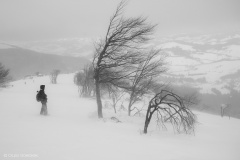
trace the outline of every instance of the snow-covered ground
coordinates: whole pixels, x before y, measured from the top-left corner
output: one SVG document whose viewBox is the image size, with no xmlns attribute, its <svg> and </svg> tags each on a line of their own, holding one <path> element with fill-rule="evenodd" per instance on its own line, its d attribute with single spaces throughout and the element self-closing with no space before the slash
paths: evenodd
<svg viewBox="0 0 240 160">
<path fill-rule="evenodd" d="M 127 117 L 125 112 L 115 115 L 113 110 L 105 109 L 104 114 L 105 120 L 98 120 L 96 113 L 96 102 L 92 99 L 86 99 L 78 97 L 77 87 L 73 84 L 73 73 L 66 75 L 60 75 L 58 79 L 58 84 L 54 85 L 50 84 L 49 77 L 44 77 L 25 80 L 20 80 L 12 83 L 13 87 L 5 88 L 0 90 L 0 159 L 29 159 L 52 160 L 156 160 L 240 160 L 240 155 L 239 151 L 240 145 L 240 120 L 237 119 L 217 116 L 198 112 L 194 112 L 197 114 L 199 123 L 196 127 L 195 135 L 176 134 L 170 130 L 157 130 L 153 120 L 149 130 L 149 134 L 145 135 L 141 132 L 143 128 L 144 117 Z M 45 91 L 48 96 L 48 106 L 49 116 L 39 116 L 41 104 L 35 100 L 35 96 L 40 84 L 46 84 L 46 89 Z M 123 123 L 115 123 L 109 119 L 112 116 L 117 116 Z"/>
</svg>

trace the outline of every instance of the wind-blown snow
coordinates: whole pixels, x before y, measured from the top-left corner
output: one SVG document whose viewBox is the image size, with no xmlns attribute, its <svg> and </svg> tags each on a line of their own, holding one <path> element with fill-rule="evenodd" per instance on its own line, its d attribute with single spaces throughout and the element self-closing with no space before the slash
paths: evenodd
<svg viewBox="0 0 240 160">
<path fill-rule="evenodd" d="M 211 115 L 197 112 L 199 124 L 197 125 L 195 135 L 174 134 L 171 130 L 157 130 L 153 120 L 149 130 L 149 134 L 145 135 L 141 134 L 141 130 L 143 129 L 144 117 L 127 117 L 125 112 L 115 115 L 112 110 L 104 110 L 104 120 L 97 119 L 96 112 L 96 104 L 94 100 L 81 98 L 78 97 L 77 87 L 73 83 L 73 74 L 68 75 L 60 75 L 58 79 L 58 84 L 54 85 L 49 83 L 49 77 L 44 77 L 17 81 L 12 83 L 13 87 L 1 89 L 0 94 L 0 159 L 11 159 L 13 156 L 17 159 L 30 159 L 25 157 L 19 158 L 15 157 L 22 154 L 35 155 L 31 159 L 50 160 L 114 160 L 194 160 L 240 160 L 239 150 L 240 146 L 240 120 L 236 119 Z M 35 96 L 40 84 L 45 84 L 48 97 L 48 106 L 49 116 L 39 116 L 41 103 L 35 101 Z M 115 123 L 110 120 L 110 116 L 117 116 L 123 123 Z"/>
</svg>

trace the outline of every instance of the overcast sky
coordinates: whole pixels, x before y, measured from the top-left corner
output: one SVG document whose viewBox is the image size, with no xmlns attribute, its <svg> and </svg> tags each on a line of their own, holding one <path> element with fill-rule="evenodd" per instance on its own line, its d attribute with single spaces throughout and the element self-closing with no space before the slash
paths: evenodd
<svg viewBox="0 0 240 160">
<path fill-rule="evenodd" d="M 43 40 L 63 38 L 82 37 L 95 37 L 104 36 L 110 17 L 115 9 L 120 0 L 0 0 L 0 41 L 16 41 L 39 40 Z M 159 23 L 157 30 L 156 35 L 166 35 L 184 33 L 205 32 L 230 31 L 240 29 L 240 0 L 129 0 L 127 7 L 125 9 L 125 16 L 135 16 L 140 15 L 147 16 L 150 22 L 154 24 Z"/>
</svg>

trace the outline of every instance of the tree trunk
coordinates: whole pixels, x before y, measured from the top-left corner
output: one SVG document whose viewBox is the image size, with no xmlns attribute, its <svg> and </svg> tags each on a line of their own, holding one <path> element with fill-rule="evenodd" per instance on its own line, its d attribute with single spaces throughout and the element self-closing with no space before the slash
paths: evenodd
<svg viewBox="0 0 240 160">
<path fill-rule="evenodd" d="M 116 105 L 114 104 L 113 106 L 115 114 L 117 113 L 116 109 Z"/>
<path fill-rule="evenodd" d="M 150 108 L 148 108 L 145 121 L 144 130 L 144 134 L 147 134 L 147 129 L 150 122 L 153 114 L 155 112 L 150 112 Z"/>
<path fill-rule="evenodd" d="M 131 99 L 128 106 L 128 116 L 131 116 Z"/>
<path fill-rule="evenodd" d="M 149 120 L 147 118 L 145 121 L 144 130 L 144 134 L 147 134 L 147 129 L 149 124 Z"/>
<path fill-rule="evenodd" d="M 115 114 L 117 113 L 116 109 L 116 105 L 117 103 L 114 97 L 112 97 L 113 105 L 114 110 Z"/>
<path fill-rule="evenodd" d="M 96 85 L 96 97 L 98 109 L 98 118 L 103 118 L 102 109 L 102 105 L 100 91 L 99 81 L 97 77 L 95 80 L 97 81 L 95 81 Z"/>
<path fill-rule="evenodd" d="M 133 98 L 133 91 L 130 96 L 130 98 L 128 108 L 128 116 L 131 116 L 131 110 Z"/>
</svg>

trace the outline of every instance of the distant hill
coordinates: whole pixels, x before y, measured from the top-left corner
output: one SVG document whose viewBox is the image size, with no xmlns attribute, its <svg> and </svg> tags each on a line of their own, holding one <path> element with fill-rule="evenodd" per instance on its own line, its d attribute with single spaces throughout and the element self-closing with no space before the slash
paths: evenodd
<svg viewBox="0 0 240 160">
<path fill-rule="evenodd" d="M 35 75 L 36 72 L 39 72 L 43 74 L 48 74 L 54 69 L 58 69 L 63 73 L 67 73 L 77 71 L 83 68 L 84 65 L 90 62 L 88 59 L 80 57 L 62 56 L 57 55 L 45 54 L 27 49 L 9 45 L 5 45 L 5 47 L 1 47 L 0 50 L 0 61 L 5 67 L 10 69 L 10 75 L 15 79 L 23 78 L 24 76 L 29 75 Z"/>
</svg>

